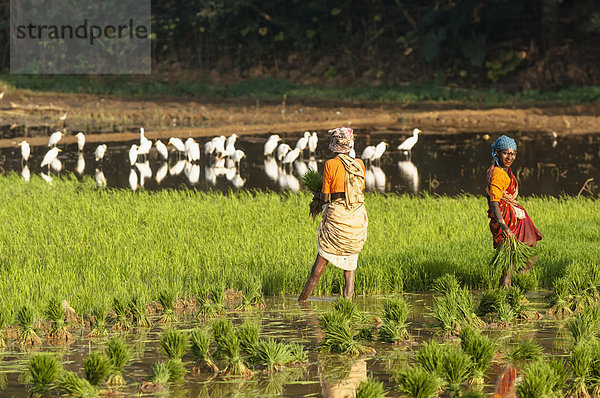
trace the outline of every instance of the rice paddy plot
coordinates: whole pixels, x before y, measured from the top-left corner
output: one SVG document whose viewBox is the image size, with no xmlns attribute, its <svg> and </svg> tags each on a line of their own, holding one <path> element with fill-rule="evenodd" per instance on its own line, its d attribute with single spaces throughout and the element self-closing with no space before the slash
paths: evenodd
<svg viewBox="0 0 600 398">
<path fill-rule="evenodd" d="M 185 156 L 172 150 L 166 162 L 153 147 L 148 155 L 139 156 L 136 164 L 131 166 L 128 158 L 131 145 L 139 142 L 119 142 L 107 143 L 108 147 L 103 162 L 96 162 L 94 152 L 95 146 L 89 145 L 79 154 L 76 144 L 58 146 L 63 150 L 49 168 L 39 166 L 48 147 L 32 147 L 31 156 L 26 167 L 21 164 L 20 147 L 0 148 L 1 167 L 6 171 L 15 171 L 28 180 L 33 175 L 43 175 L 49 181 L 60 175 L 89 176 L 95 179 L 98 185 L 118 188 L 152 190 L 189 188 L 200 191 L 259 190 L 296 192 L 301 189 L 300 180 L 310 167 L 322 173 L 325 161 L 332 156 L 328 148 L 329 136 L 326 131 L 319 131 L 316 152 L 310 154 L 307 149 L 294 161 L 286 165 L 274 157 L 265 158 L 263 149 L 268 135 L 244 135 L 237 138 L 235 147 L 243 150 L 246 156 L 237 166 L 234 160 L 205 155 L 203 149 L 199 161 L 188 161 Z M 359 157 L 365 148 L 383 142 L 390 144 L 379 160 L 366 161 L 366 191 L 393 193 L 456 195 L 463 193 L 485 194 L 485 173 L 491 162 L 490 145 L 494 138 L 500 135 L 492 132 L 478 134 L 470 133 L 443 134 L 426 131 L 419 135 L 419 141 L 409 153 L 396 149 L 411 133 L 407 131 L 381 131 L 374 128 L 356 130 L 356 152 Z M 519 148 L 513 171 L 520 183 L 519 190 L 520 195 L 577 195 L 588 179 L 595 178 L 591 185 L 586 185 L 594 195 L 598 194 L 600 143 L 600 135 L 555 136 L 544 132 L 514 132 Z M 303 132 L 280 133 L 281 141 L 293 148 Z M 213 137 L 197 137 L 196 141 L 202 149 Z"/>
</svg>

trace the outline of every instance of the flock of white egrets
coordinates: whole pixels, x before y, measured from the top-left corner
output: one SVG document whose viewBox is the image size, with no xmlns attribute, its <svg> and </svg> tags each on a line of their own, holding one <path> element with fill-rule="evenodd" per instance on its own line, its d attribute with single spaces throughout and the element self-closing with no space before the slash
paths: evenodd
<svg viewBox="0 0 600 398">
<path fill-rule="evenodd" d="M 130 167 L 129 184 L 133 191 L 144 185 L 153 175 L 147 158 L 153 147 L 163 163 L 154 174 L 158 185 L 168 174 L 172 176 L 184 173 L 192 185 L 198 184 L 200 177 L 200 144 L 191 137 L 184 141 L 176 137 L 171 137 L 166 144 L 157 139 L 154 143 L 146 137 L 143 126 L 140 130 L 140 144 L 132 144 L 128 152 L 128 158 Z M 310 168 L 317 169 L 317 162 L 315 158 L 318 142 L 317 132 L 306 132 L 297 141 L 294 147 L 284 143 L 279 135 L 271 135 L 264 144 L 265 172 L 270 179 L 277 182 L 281 188 L 296 191 L 300 189 L 299 180 L 292 174 L 292 164 L 298 176 L 302 177 Z M 204 145 L 205 165 L 205 177 L 207 182 L 214 186 L 218 177 L 223 176 L 236 188 L 242 188 L 246 180 L 240 176 L 239 165 L 246 154 L 235 146 L 238 136 L 234 134 L 228 137 L 222 135 L 208 140 Z M 360 157 L 370 167 L 367 171 L 366 185 L 380 189 L 382 185 L 381 180 L 385 181 L 385 175 L 377 165 L 388 147 L 387 143 L 383 141 L 376 145 L 364 147 Z M 50 171 L 59 173 L 63 167 L 58 155 L 61 149 L 57 146 L 64 135 L 60 130 L 50 136 L 48 142 L 49 149 L 43 157 L 40 168 L 48 167 L 48 173 L 41 172 L 41 177 L 51 183 Z M 107 184 L 101 165 L 107 151 L 107 144 L 97 145 L 93 155 L 97 164 L 95 175 L 96 182 L 99 187 Z M 75 171 L 81 176 L 85 168 L 83 153 L 85 145 L 85 135 L 80 131 L 77 136 L 78 159 Z M 20 145 L 23 165 L 22 176 L 29 181 L 30 173 L 27 165 L 31 155 L 31 149 L 27 141 L 20 141 Z M 398 150 L 409 154 L 418 139 L 419 129 L 413 129 L 413 135 L 398 146 Z M 176 154 L 177 160 L 170 168 L 167 162 L 170 155 L 169 146 Z M 308 165 L 303 159 L 307 149 L 309 158 Z M 356 157 L 354 147 L 349 156 Z"/>
</svg>

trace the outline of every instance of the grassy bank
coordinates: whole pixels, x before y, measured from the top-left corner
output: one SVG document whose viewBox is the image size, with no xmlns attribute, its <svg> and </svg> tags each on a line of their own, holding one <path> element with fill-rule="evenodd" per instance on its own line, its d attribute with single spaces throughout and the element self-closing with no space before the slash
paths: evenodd
<svg viewBox="0 0 600 398">
<path fill-rule="evenodd" d="M 359 87 L 296 84 L 288 81 L 273 79 L 258 79 L 229 84 L 215 83 L 208 80 L 181 81 L 158 77 L 104 76 L 59 75 L 50 77 L 38 75 L 0 75 L 0 85 L 4 85 L 12 89 L 22 89 L 46 92 L 79 93 L 105 95 L 109 94 L 128 96 L 174 96 L 204 98 L 247 98 L 270 99 L 294 98 L 311 99 L 405 102 L 433 101 L 438 102 L 454 101 L 468 104 L 491 105 L 502 105 L 552 102 L 565 104 L 576 103 L 596 102 L 600 100 L 600 87 L 575 87 L 552 91 L 528 90 L 512 93 L 500 89 L 490 88 L 479 89 L 441 86 L 433 84 L 410 84 L 401 86 Z"/>
<path fill-rule="evenodd" d="M 195 290 L 200 282 L 221 283 L 235 288 L 251 278 L 259 279 L 266 294 L 298 294 L 308 276 L 316 251 L 316 224 L 308 216 L 309 194 L 242 193 L 228 195 L 187 191 L 134 192 L 113 190 L 97 191 L 92 181 L 56 180 L 52 186 L 35 177 L 27 184 L 14 174 L 0 178 L 0 214 L 3 224 L 0 234 L 0 304 L 16 308 L 28 301 L 40 310 L 50 297 L 65 298 L 79 311 L 100 300 L 109 303 L 116 297 L 127 299 L 137 293 L 153 300 L 162 289 L 174 289 L 182 296 Z M 469 196 L 454 198 L 368 195 L 366 200 L 370 219 L 368 240 L 360 257 L 355 290 L 359 294 L 428 290 L 433 279 L 445 273 L 454 272 L 462 282 L 473 288 L 483 288 L 496 283 L 486 266 L 492 252 L 483 197 Z M 600 257 L 596 239 L 600 234 L 600 218 L 595 200 L 570 198 L 560 199 L 529 198 L 523 202 L 545 237 L 540 247 L 540 259 L 535 272 L 542 286 L 550 286 L 568 264 L 594 262 Z M 317 295 L 338 293 L 342 285 L 342 272 L 330 266 L 317 287 Z"/>
</svg>

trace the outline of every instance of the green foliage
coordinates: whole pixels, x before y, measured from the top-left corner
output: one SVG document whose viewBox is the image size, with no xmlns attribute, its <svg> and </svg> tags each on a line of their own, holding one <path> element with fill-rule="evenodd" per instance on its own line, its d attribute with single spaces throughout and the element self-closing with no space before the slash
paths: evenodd
<svg viewBox="0 0 600 398">
<path fill-rule="evenodd" d="M 382 398 L 387 396 L 384 390 L 383 382 L 376 380 L 372 378 L 369 378 L 365 381 L 361 381 L 356 391 L 356 398 Z"/>
<path fill-rule="evenodd" d="M 419 366 L 414 367 L 410 367 L 403 371 L 399 372 L 396 376 L 397 384 L 396 389 L 401 393 L 409 397 L 418 398 L 430 398 L 436 396 L 444 384 L 438 373 L 433 373 L 424 369 Z"/>
<path fill-rule="evenodd" d="M 127 311 L 127 307 L 124 301 L 116 297 L 113 300 L 113 309 L 115 313 L 116 317 L 114 321 L 113 328 L 116 330 L 127 330 L 131 327 L 130 321 L 128 317 Z"/>
<path fill-rule="evenodd" d="M 400 297 L 391 297 L 387 298 L 384 304 L 384 319 L 395 322 L 399 324 L 406 324 L 406 321 L 412 309 L 410 305 L 404 298 Z"/>
<path fill-rule="evenodd" d="M 446 350 L 446 346 L 440 344 L 434 340 L 431 340 L 424 343 L 418 351 L 415 357 L 416 361 L 421 365 L 424 371 L 438 375 L 441 375 L 443 370 L 442 365 Z"/>
<path fill-rule="evenodd" d="M 257 322 L 245 321 L 236 331 L 236 335 L 240 343 L 240 347 L 249 355 L 252 356 L 258 341 L 260 331 L 260 327 Z"/>
<path fill-rule="evenodd" d="M 188 336 L 184 333 L 180 331 L 173 329 L 167 329 L 161 338 L 161 346 L 170 360 L 180 360 L 183 356 L 187 350 L 188 344 Z"/>
<path fill-rule="evenodd" d="M 80 398 L 89 398 L 98 396 L 98 392 L 97 388 L 92 385 L 85 379 L 79 378 L 75 373 L 71 372 L 64 372 L 60 379 L 59 388 L 65 395 L 69 397 Z"/>
<path fill-rule="evenodd" d="M 528 398 L 563 396 L 562 391 L 567 379 L 567 374 L 562 362 L 554 361 L 537 361 L 526 366 L 523 371 L 523 381 L 517 387 L 517 392 L 519 397 Z"/>
<path fill-rule="evenodd" d="M 107 336 L 108 332 L 106 328 L 106 320 L 108 316 L 108 310 L 107 306 L 103 305 L 103 303 L 96 303 L 92 309 L 91 313 L 94 319 L 93 329 L 89 334 L 90 337 L 103 336 Z"/>
<path fill-rule="evenodd" d="M 278 342 L 271 338 L 270 339 L 259 341 L 256 345 L 254 352 L 253 359 L 257 362 L 265 367 L 269 371 L 277 371 L 282 369 L 282 367 L 291 362 L 292 362 L 293 358 L 287 344 L 280 342 Z"/>
<path fill-rule="evenodd" d="M 309 168 L 307 172 L 301 177 L 301 184 L 311 192 L 319 192 L 322 187 L 322 175 L 317 171 L 311 168 Z"/>
<path fill-rule="evenodd" d="M 468 355 L 469 355 L 473 363 L 473 371 L 472 384 L 482 384 L 485 376 L 491 364 L 492 359 L 497 350 L 497 344 L 488 337 L 469 327 L 463 327 L 460 334 L 461 346 L 462 350 Z"/>
<path fill-rule="evenodd" d="M 61 368 L 60 366 L 54 357 L 48 354 L 37 354 L 30 359 L 27 366 L 27 384 L 32 397 L 36 397 L 47 396 L 48 393 L 56 387 L 56 382 L 58 378 Z"/>
<path fill-rule="evenodd" d="M 108 343 L 106 350 L 106 355 L 110 364 L 109 378 L 107 384 L 115 386 L 121 385 L 125 383 L 122 373 L 124 367 L 130 359 L 130 354 L 123 340 L 119 338 L 113 338 Z"/>
<path fill-rule="evenodd" d="M 171 289 L 161 291 L 158 296 L 158 300 L 160 304 L 163 308 L 163 314 L 160 320 L 161 323 L 172 323 L 178 321 L 174 313 L 174 302 L 177 297 L 177 293 Z"/>
<path fill-rule="evenodd" d="M 210 335 L 206 331 L 196 328 L 190 334 L 189 340 L 190 342 L 190 347 L 196 363 L 210 358 Z"/>
<path fill-rule="evenodd" d="M 187 372 L 181 360 L 182 359 L 170 359 L 166 362 L 169 374 L 169 380 L 168 378 L 169 383 L 174 383 L 183 381 L 185 373 Z"/>
<path fill-rule="evenodd" d="M 526 245 L 514 237 L 508 237 L 498 246 L 494 255 L 490 261 L 489 266 L 490 268 L 505 271 L 512 269 L 517 272 L 528 265 L 530 260 L 537 255 L 536 249 Z"/>
<path fill-rule="evenodd" d="M 572 335 L 575 346 L 581 343 L 587 343 L 594 340 L 597 336 L 600 325 L 600 312 L 598 307 L 592 306 L 585 310 L 577 313 L 568 323 L 568 328 Z"/>
<path fill-rule="evenodd" d="M 291 362 L 300 363 L 307 363 L 308 361 L 308 354 L 305 349 L 301 344 L 294 342 L 288 344 L 288 348 L 292 359 Z"/>
<path fill-rule="evenodd" d="M 132 315 L 133 323 L 135 326 L 142 327 L 149 327 L 151 324 L 148 318 L 146 310 L 146 302 L 140 295 L 136 295 L 131 298 L 129 305 L 129 309 Z"/>
<path fill-rule="evenodd" d="M 533 341 L 534 340 L 530 340 L 521 343 L 517 348 L 507 355 L 508 359 L 513 362 L 526 361 L 538 361 L 541 357 L 542 351 L 542 347 L 538 344 Z"/>
<path fill-rule="evenodd" d="M 93 353 L 88 356 L 84 362 L 84 370 L 86 378 L 92 386 L 97 386 L 109 375 L 111 367 L 109 360 L 105 357 L 98 354 Z"/>
<path fill-rule="evenodd" d="M 151 381 L 157 385 L 163 385 L 163 386 L 168 384 L 171 377 L 170 367 L 169 363 L 170 361 L 157 362 L 153 367 L 152 372 Z"/>
<path fill-rule="evenodd" d="M 472 362 L 469 356 L 463 352 L 458 348 L 454 346 L 448 346 L 445 352 L 442 363 L 442 376 L 447 383 L 447 390 L 454 394 L 458 394 L 462 386 L 471 376 Z"/>
</svg>

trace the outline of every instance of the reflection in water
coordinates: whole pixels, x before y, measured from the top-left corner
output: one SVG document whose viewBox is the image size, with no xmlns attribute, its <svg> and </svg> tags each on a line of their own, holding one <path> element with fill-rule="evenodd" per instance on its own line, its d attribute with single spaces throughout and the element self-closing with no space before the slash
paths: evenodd
<svg viewBox="0 0 600 398">
<path fill-rule="evenodd" d="M 139 184 L 142 189 L 145 185 L 146 181 L 152 178 L 152 171 L 150 166 L 149 161 L 146 160 L 145 162 L 141 163 L 136 163 L 135 165 L 138 170 L 140 174 L 139 180 Z"/>
<path fill-rule="evenodd" d="M 200 177 L 200 165 L 189 162 L 186 162 L 184 170 L 184 173 L 188 180 L 191 185 L 195 185 L 199 183 Z"/>
<path fill-rule="evenodd" d="M 179 175 L 183 172 L 185 165 L 185 160 L 179 160 L 169 169 L 169 173 L 171 176 L 175 176 Z"/>
<path fill-rule="evenodd" d="M 303 177 L 308 171 L 308 167 L 306 163 L 302 160 L 298 160 L 293 163 L 294 164 L 294 168 L 296 172 L 299 177 Z"/>
<path fill-rule="evenodd" d="M 134 168 L 132 168 L 130 169 L 129 180 L 129 185 L 131 189 L 135 191 L 136 190 L 138 189 L 138 178 L 137 173 L 136 173 Z"/>
<path fill-rule="evenodd" d="M 31 175 L 29 167 L 27 164 L 25 164 L 22 169 L 22 170 L 21 174 L 23 179 L 27 182 L 31 181 L 30 180 Z"/>
<path fill-rule="evenodd" d="M 237 189 L 242 189 L 245 184 L 246 180 L 242 178 L 238 171 L 235 175 L 231 181 L 233 186 Z"/>
<path fill-rule="evenodd" d="M 371 167 L 375 180 L 375 187 L 379 192 L 384 193 L 386 189 L 386 176 L 385 174 L 380 167 L 372 166 Z"/>
<path fill-rule="evenodd" d="M 353 397 L 360 383 L 367 380 L 367 365 L 364 359 L 347 362 L 339 364 L 337 368 L 333 369 L 327 367 L 328 361 L 321 361 L 321 365 L 319 370 L 321 375 L 321 385 L 323 397 L 330 398 L 334 398 Z"/>
<path fill-rule="evenodd" d="M 419 190 L 419 176 L 417 167 L 410 161 L 398 161 L 398 167 L 400 172 L 400 176 L 402 180 L 406 185 L 408 189 L 406 189 L 412 193 L 417 194 Z"/>
<path fill-rule="evenodd" d="M 96 168 L 95 171 L 95 180 L 97 188 L 104 187 L 107 185 L 107 181 L 103 171 L 100 169 Z"/>
<path fill-rule="evenodd" d="M 155 180 L 159 186 L 161 183 L 167 175 L 169 170 L 168 169 L 168 164 L 165 160 L 162 164 L 157 171 L 155 175 Z"/>
<path fill-rule="evenodd" d="M 217 181 L 217 177 L 216 170 L 212 167 L 206 167 L 205 170 L 205 178 L 207 181 L 211 186 L 215 186 Z"/>
<path fill-rule="evenodd" d="M 278 181 L 278 166 L 274 158 L 270 157 L 264 160 L 264 168 L 265 172 L 270 180 L 275 182 Z"/>
<path fill-rule="evenodd" d="M 366 191 L 370 191 L 374 190 L 375 186 L 375 176 L 373 172 L 372 167 L 370 167 L 365 170 L 365 189 Z"/>
<path fill-rule="evenodd" d="M 43 180 L 44 179 L 47 183 L 52 184 L 53 179 L 50 175 L 46 174 L 43 172 L 40 173 L 40 174 Z"/>
<path fill-rule="evenodd" d="M 54 158 L 50 163 L 50 170 L 57 174 L 61 172 L 63 167 L 63 165 L 61 161 L 57 158 Z"/>
<path fill-rule="evenodd" d="M 83 153 L 79 153 L 75 170 L 77 174 L 81 176 L 84 173 L 85 169 L 85 159 Z"/>
</svg>

